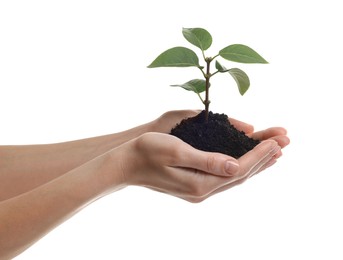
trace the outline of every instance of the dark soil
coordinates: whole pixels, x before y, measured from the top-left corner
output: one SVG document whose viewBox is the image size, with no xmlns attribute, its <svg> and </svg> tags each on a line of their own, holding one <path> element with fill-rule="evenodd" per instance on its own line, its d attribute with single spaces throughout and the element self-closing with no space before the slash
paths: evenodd
<svg viewBox="0 0 343 260">
<path fill-rule="evenodd" d="M 203 151 L 216 152 L 226 154 L 235 158 L 239 158 L 247 152 L 254 148 L 254 147 L 261 142 L 248 137 L 243 131 L 238 130 L 229 122 L 228 115 L 209 112 L 208 122 L 205 122 L 205 111 L 203 111 L 195 117 L 188 118 L 183 120 L 171 130 L 171 134 L 179 138 L 193 147 Z"/>
</svg>

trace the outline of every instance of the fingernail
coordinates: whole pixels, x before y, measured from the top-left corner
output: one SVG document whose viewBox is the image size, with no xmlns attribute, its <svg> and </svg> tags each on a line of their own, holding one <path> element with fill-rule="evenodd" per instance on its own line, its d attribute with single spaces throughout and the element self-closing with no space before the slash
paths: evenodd
<svg viewBox="0 0 343 260">
<path fill-rule="evenodd" d="M 239 169 L 239 164 L 233 161 L 227 161 L 225 166 L 225 170 L 227 174 L 231 175 L 236 173 Z"/>
</svg>

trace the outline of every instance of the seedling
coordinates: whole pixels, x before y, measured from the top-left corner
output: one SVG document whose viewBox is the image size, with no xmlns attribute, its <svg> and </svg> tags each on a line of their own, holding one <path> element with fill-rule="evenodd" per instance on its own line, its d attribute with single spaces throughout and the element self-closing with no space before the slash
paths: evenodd
<svg viewBox="0 0 343 260">
<path fill-rule="evenodd" d="M 191 49 L 184 47 L 175 47 L 167 50 L 159 55 L 147 68 L 166 67 L 197 67 L 201 72 L 204 79 L 194 79 L 180 85 L 170 85 L 175 87 L 179 87 L 196 93 L 205 107 L 205 119 L 208 120 L 209 108 L 210 101 L 209 97 L 210 79 L 215 75 L 219 73 L 229 73 L 237 83 L 238 89 L 241 95 L 244 95 L 249 88 L 250 84 L 249 78 L 245 72 L 238 68 L 234 68 L 228 69 L 215 60 L 219 56 L 230 61 L 242 63 L 269 63 L 255 51 L 246 45 L 238 44 L 230 45 L 220 50 L 218 54 L 212 57 L 206 57 L 205 52 L 212 45 L 212 36 L 208 31 L 202 28 L 183 28 L 182 32 L 185 39 L 192 44 L 200 49 L 202 53 L 202 57 L 205 63 L 205 66 L 200 66 L 197 54 Z M 214 59 L 216 71 L 212 73 L 210 69 L 210 66 Z M 199 94 L 205 92 L 205 99 Z"/>
</svg>

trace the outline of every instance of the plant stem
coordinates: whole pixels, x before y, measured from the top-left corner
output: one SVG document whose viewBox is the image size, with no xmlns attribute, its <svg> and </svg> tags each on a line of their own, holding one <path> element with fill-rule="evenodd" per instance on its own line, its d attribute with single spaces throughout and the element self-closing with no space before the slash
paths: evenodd
<svg viewBox="0 0 343 260">
<path fill-rule="evenodd" d="M 215 59 L 215 58 L 219 56 L 219 54 L 216 55 L 211 58 L 211 61 Z"/>
<path fill-rule="evenodd" d="M 205 99 L 204 103 L 205 107 L 205 120 L 206 124 L 208 122 L 209 110 L 209 103 L 210 105 L 209 95 L 210 77 L 211 77 L 210 72 L 210 64 L 212 60 L 211 58 L 207 58 L 205 59 L 206 63 L 206 72 L 205 77 L 206 81 Z"/>
<path fill-rule="evenodd" d="M 202 50 L 202 54 L 205 61 L 206 60 L 206 56 L 205 55 L 204 50 Z"/>
</svg>

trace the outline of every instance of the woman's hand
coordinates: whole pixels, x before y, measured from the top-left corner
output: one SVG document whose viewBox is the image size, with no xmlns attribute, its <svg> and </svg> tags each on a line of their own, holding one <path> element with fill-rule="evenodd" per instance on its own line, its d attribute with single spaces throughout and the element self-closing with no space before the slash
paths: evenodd
<svg viewBox="0 0 343 260">
<path fill-rule="evenodd" d="M 287 145 L 286 137 L 283 135 L 284 131 L 282 128 L 272 128 L 255 134 L 258 137 L 266 138 L 267 140 L 261 139 L 262 143 L 257 146 L 252 150 L 237 160 L 229 156 L 218 153 L 213 153 L 201 151 L 194 148 L 175 137 L 167 134 L 157 133 L 146 133 L 135 139 L 112 151 L 112 156 L 116 157 L 116 154 L 121 154 L 121 174 L 126 185 L 134 185 L 143 186 L 181 198 L 191 202 L 199 202 L 218 192 L 228 189 L 243 182 L 255 174 L 267 168 L 276 162 L 276 159 L 281 156 L 281 148 Z M 247 126 L 243 123 L 243 127 Z"/>
<path fill-rule="evenodd" d="M 163 114 L 158 118 L 152 122 L 151 121 L 152 127 L 152 131 L 155 132 L 166 133 L 170 133 L 172 128 L 173 128 L 178 124 L 184 119 L 198 115 L 201 111 L 199 110 L 175 110 L 173 111 L 169 111 Z"/>
<path fill-rule="evenodd" d="M 230 120 L 237 128 L 244 131 L 254 138 L 259 138 L 263 142 L 237 160 L 224 154 L 206 152 L 195 149 L 177 138 L 168 134 L 172 127 L 185 118 L 196 115 L 199 111 L 184 111 L 170 111 L 153 122 L 116 134 L 57 144 L 20 146 L 6 146 L 0 147 L 2 162 L 0 169 L 0 224 L 0 258 L 9 259 L 14 257 L 30 246 L 48 232 L 87 205 L 105 195 L 130 185 L 140 185 L 184 199 L 191 202 L 199 202 L 214 194 L 230 188 L 243 182 L 255 174 L 274 164 L 281 153 L 280 149 L 286 146 L 289 142 L 285 129 L 277 127 L 254 133 L 252 126 L 234 119 Z"/>
</svg>

